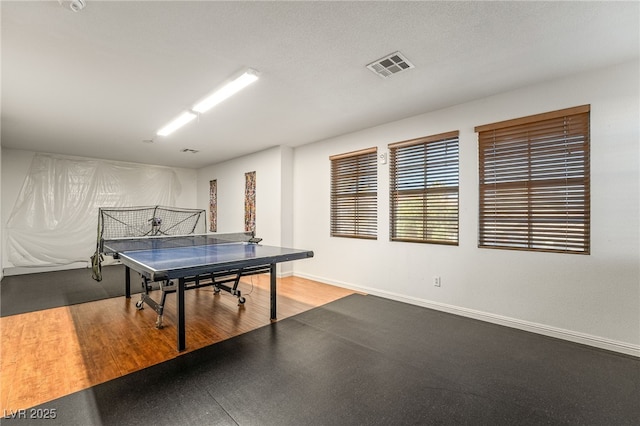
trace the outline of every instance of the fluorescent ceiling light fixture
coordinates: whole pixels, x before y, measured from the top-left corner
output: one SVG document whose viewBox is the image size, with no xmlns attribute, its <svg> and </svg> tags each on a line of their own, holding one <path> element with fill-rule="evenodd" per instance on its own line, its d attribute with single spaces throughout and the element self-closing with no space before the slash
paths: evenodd
<svg viewBox="0 0 640 426">
<path fill-rule="evenodd" d="M 222 87 L 198 103 L 193 107 L 193 111 L 200 113 L 204 113 L 213 107 L 249 85 L 258 79 L 258 72 L 252 69 L 249 69 L 240 76 Z"/>
<path fill-rule="evenodd" d="M 225 85 L 198 103 L 190 110 L 184 112 L 178 117 L 162 128 L 157 133 L 157 135 L 166 136 L 196 118 L 198 114 L 204 113 L 213 107 L 254 82 L 258 79 L 258 72 L 252 69 L 247 69 L 243 74 Z"/>
<path fill-rule="evenodd" d="M 175 119 L 159 130 L 158 129 L 157 135 L 164 136 L 168 135 L 189 122 L 198 116 L 196 114 L 190 111 L 185 111 L 179 116 Z"/>
</svg>

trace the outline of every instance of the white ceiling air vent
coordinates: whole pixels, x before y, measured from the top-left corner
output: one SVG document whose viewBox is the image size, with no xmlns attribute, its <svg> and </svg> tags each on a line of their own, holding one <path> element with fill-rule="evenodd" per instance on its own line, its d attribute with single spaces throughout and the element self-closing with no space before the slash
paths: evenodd
<svg viewBox="0 0 640 426">
<path fill-rule="evenodd" d="M 367 68 L 383 78 L 387 78 L 403 71 L 414 68 L 414 65 L 412 64 L 398 51 L 382 58 L 367 65 Z"/>
</svg>

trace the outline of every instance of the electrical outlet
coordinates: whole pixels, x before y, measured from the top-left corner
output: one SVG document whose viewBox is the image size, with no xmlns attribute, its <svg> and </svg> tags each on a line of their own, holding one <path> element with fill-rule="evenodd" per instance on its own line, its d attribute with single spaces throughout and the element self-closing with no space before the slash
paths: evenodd
<svg viewBox="0 0 640 426">
<path fill-rule="evenodd" d="M 434 286 L 439 287 L 441 286 L 441 277 L 439 276 L 434 276 L 433 281 Z"/>
</svg>

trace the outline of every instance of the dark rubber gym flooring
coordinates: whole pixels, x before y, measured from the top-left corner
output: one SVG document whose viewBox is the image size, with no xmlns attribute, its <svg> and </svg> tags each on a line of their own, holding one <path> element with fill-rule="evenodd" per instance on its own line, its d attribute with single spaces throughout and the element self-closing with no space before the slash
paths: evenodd
<svg viewBox="0 0 640 426">
<path fill-rule="evenodd" d="M 27 416 L 53 410 L 57 418 L 49 420 L 3 420 L 2 424 L 93 425 L 513 425 L 640 425 L 640 359 L 372 296 L 353 295 L 315 309 L 146 369 L 44 404 L 26 412 Z"/>
<path fill-rule="evenodd" d="M 91 278 L 91 269 L 85 268 L 20 275 L 8 276 L 3 277 L 0 286 L 0 316 L 7 316 L 87 302 L 120 296 L 124 296 L 125 268 L 121 265 L 114 265 L 102 268 L 102 281 L 98 282 Z M 142 291 L 141 283 L 132 279 L 131 288 L 132 293 L 138 293 Z"/>
</svg>

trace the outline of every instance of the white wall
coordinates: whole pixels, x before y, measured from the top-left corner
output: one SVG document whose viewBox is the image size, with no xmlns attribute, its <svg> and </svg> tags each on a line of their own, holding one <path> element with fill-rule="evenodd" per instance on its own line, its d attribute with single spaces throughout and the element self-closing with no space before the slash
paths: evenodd
<svg viewBox="0 0 640 426">
<path fill-rule="evenodd" d="M 281 193 L 282 231 L 281 245 L 287 247 L 293 247 L 293 160 L 293 149 L 289 147 L 281 147 Z"/>
<path fill-rule="evenodd" d="M 2 267 L 3 263 L 4 243 L 3 245 L 4 237 L 4 230 L 2 224 L 4 223 L 2 218 L 4 217 L 2 210 L 2 184 L 1 186 L 2 180 L 2 150 L 0 147 L 0 281 L 4 275 L 4 268 Z"/>
<path fill-rule="evenodd" d="M 209 182 L 217 178 L 218 222 L 217 233 L 240 232 L 244 230 L 244 206 L 245 172 L 256 171 L 256 236 L 263 238 L 262 244 L 281 246 L 290 246 L 292 242 L 292 185 L 291 181 L 293 150 L 288 147 L 276 147 L 204 168 L 198 170 L 198 208 L 209 210 Z M 278 276 L 291 275 L 292 267 L 291 263 L 278 264 Z"/>
<path fill-rule="evenodd" d="M 2 200 L 0 213 L 2 229 L 2 252 L 6 254 L 6 222 L 10 216 L 31 165 L 35 152 L 2 148 L 1 166 L 1 194 Z M 180 182 L 181 190 L 176 202 L 177 206 L 191 208 L 196 208 L 196 171 L 191 169 L 173 168 Z M 40 272 L 47 270 L 53 270 L 86 267 L 86 263 L 79 263 L 57 267 L 37 268 L 16 268 L 6 259 L 2 259 L 2 267 L 5 274 L 27 273 Z"/>
<path fill-rule="evenodd" d="M 281 149 L 277 147 L 253 154 L 203 168 L 197 170 L 197 207 L 207 210 L 209 224 L 209 184 L 211 180 L 217 179 L 218 223 L 217 233 L 239 232 L 244 231 L 245 173 L 256 171 L 256 235 L 264 239 L 263 243 L 273 245 L 280 245 L 282 240 L 281 227 Z"/>
<path fill-rule="evenodd" d="M 295 150 L 293 179 L 294 221 L 294 246 L 315 250 L 315 258 L 294 264 L 294 272 L 298 275 L 371 293 L 607 348 L 640 355 L 639 151 L 639 63 L 635 62 L 534 86 L 301 147 Z M 475 126 L 584 104 L 591 104 L 591 181 L 592 219 L 591 256 L 484 249 L 477 248 L 478 207 L 477 144 Z M 378 239 L 374 241 L 329 237 L 330 206 L 330 155 L 376 146 L 379 153 L 388 151 L 386 144 L 454 130 L 460 130 L 460 239 L 458 247 L 389 242 L 389 182 L 388 165 L 378 165 Z M 431 283 L 434 276 L 442 276 L 442 287 L 436 287 Z"/>
</svg>

